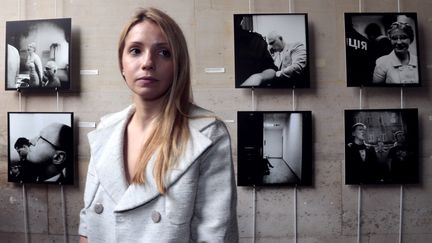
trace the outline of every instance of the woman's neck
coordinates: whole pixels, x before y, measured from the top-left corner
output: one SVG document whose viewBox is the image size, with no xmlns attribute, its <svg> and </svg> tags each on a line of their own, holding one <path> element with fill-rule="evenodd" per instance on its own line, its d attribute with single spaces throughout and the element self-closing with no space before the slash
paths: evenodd
<svg viewBox="0 0 432 243">
<path fill-rule="evenodd" d="M 143 101 L 135 96 L 134 98 L 135 112 L 129 120 L 125 134 L 124 153 L 124 162 L 126 178 L 129 183 L 132 183 L 132 180 L 136 173 L 136 169 L 137 163 L 141 160 L 140 155 L 143 151 L 143 147 L 146 142 L 152 135 L 152 133 L 156 125 L 154 121 L 157 117 L 162 111 L 162 103 L 157 101 Z"/>
<path fill-rule="evenodd" d="M 410 57 L 409 52 L 395 52 L 396 56 L 397 56 L 401 63 L 401 64 L 406 65 L 409 63 L 410 59 Z"/>
<path fill-rule="evenodd" d="M 145 129 L 157 116 L 163 112 L 163 99 L 154 100 L 150 101 L 140 99 L 135 97 L 134 100 L 135 108 L 135 112 L 132 118 L 131 117 L 131 122 L 137 125 L 143 129 Z"/>
</svg>

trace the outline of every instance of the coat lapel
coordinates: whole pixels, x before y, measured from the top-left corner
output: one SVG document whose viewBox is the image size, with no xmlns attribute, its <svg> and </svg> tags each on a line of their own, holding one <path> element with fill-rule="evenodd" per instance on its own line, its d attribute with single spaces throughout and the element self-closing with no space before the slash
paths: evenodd
<svg viewBox="0 0 432 243">
<path fill-rule="evenodd" d="M 115 212 L 120 212 L 134 209 L 147 203 L 161 195 L 158 191 L 155 182 L 152 171 L 154 167 L 154 160 L 156 156 L 153 157 L 146 170 L 146 183 L 141 185 L 131 184 L 115 208 Z M 179 160 L 177 166 L 169 172 L 169 176 L 167 179 L 167 187 L 168 189 L 188 171 L 192 164 L 197 161 L 198 157 L 211 145 L 212 141 L 197 130 L 191 127 L 190 131 L 191 135 L 183 155 Z"/>
<path fill-rule="evenodd" d="M 118 203 L 125 192 L 128 186 L 125 175 L 123 160 L 123 148 L 124 132 L 126 123 L 126 119 L 123 119 L 128 117 L 128 112 L 121 112 L 115 120 L 119 120 L 118 118 L 122 117 L 122 122 L 117 122 L 106 124 L 102 128 L 92 132 L 88 135 L 92 151 L 92 157 L 95 161 L 96 172 L 100 181 L 101 185 L 110 196 L 114 202 Z"/>
<path fill-rule="evenodd" d="M 100 129 L 94 131 L 89 134 L 89 138 L 92 151 L 92 158 L 97 158 L 96 163 L 96 169 L 101 185 L 117 205 L 114 212 L 127 211 L 143 205 L 161 195 L 157 189 L 153 175 L 153 171 L 156 154 L 151 159 L 146 169 L 146 183 L 142 184 L 134 184 L 128 185 L 126 180 L 123 159 L 123 149 L 125 128 L 127 119 L 132 115 L 135 107 L 131 106 L 123 111 L 102 119 L 101 125 Z M 190 131 L 190 137 L 186 146 L 186 150 L 179 160 L 177 165 L 174 169 L 170 171 L 167 180 L 167 189 L 180 179 L 205 151 L 213 142 L 200 132 L 215 121 L 214 116 L 210 112 L 192 105 L 190 115 L 197 118 L 191 118 L 189 123 Z"/>
</svg>

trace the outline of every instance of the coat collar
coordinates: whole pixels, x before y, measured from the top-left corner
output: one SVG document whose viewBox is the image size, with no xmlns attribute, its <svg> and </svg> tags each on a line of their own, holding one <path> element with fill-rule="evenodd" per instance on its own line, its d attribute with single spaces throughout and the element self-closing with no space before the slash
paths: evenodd
<svg viewBox="0 0 432 243">
<path fill-rule="evenodd" d="M 125 171 L 123 161 L 123 149 L 125 128 L 128 120 L 135 110 L 135 106 L 130 106 L 122 111 L 102 118 L 97 130 L 93 131 L 88 135 L 92 151 L 91 155 L 95 163 L 96 171 L 101 185 L 117 205 L 115 210 L 120 212 L 132 209 L 140 206 L 159 196 L 152 172 L 153 170 L 155 156 L 153 156 L 146 170 L 146 183 L 141 185 L 132 184 L 128 185 L 125 175 Z M 215 117 L 210 112 L 196 106 L 192 106 L 190 112 L 191 117 L 197 117 L 189 119 L 190 134 L 190 138 L 187 143 L 185 152 L 179 160 L 177 165 L 169 174 L 167 181 L 167 189 L 176 182 L 212 143 L 210 139 L 200 132 L 215 121 Z"/>
<path fill-rule="evenodd" d="M 396 55 L 394 49 L 389 55 L 389 61 L 390 65 L 396 68 L 402 66 L 404 66 L 403 65 L 400 60 Z M 406 65 L 409 66 L 416 67 L 417 65 L 417 59 L 414 55 L 410 54 L 410 59 L 408 64 Z"/>
</svg>

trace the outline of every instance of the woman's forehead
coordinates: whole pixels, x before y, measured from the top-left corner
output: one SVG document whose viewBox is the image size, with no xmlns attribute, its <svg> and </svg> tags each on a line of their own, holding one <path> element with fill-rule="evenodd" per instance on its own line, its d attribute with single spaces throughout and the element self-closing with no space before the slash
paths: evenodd
<svg viewBox="0 0 432 243">
<path fill-rule="evenodd" d="M 161 29 L 157 24 L 152 21 L 148 20 L 144 20 L 144 21 L 138 23 L 133 26 L 129 31 L 126 37 L 126 41 L 132 41 L 132 42 L 144 39 L 151 41 L 150 40 L 161 42 L 166 42 L 166 38 L 167 39 Z"/>
<path fill-rule="evenodd" d="M 390 35 L 400 35 L 404 34 L 402 35 L 407 35 L 407 32 L 400 28 L 397 28 L 393 30 L 390 32 Z"/>
</svg>

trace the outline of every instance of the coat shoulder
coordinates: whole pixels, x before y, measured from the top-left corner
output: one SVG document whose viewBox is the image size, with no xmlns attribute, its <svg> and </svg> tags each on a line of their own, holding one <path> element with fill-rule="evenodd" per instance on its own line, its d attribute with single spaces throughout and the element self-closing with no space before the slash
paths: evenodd
<svg viewBox="0 0 432 243">
<path fill-rule="evenodd" d="M 115 131 L 125 125 L 125 121 L 135 112 L 135 106 L 131 105 L 121 111 L 105 115 L 100 120 L 95 130 L 92 131 L 87 134 L 91 146 L 95 141 L 102 141 L 106 139 L 100 139 L 102 138 L 110 137 L 114 130 Z"/>
<path fill-rule="evenodd" d="M 199 130 L 197 131 L 202 131 L 217 121 L 217 117 L 216 116 L 213 112 L 203 108 L 194 104 L 192 104 L 189 111 L 189 121 L 190 127 Z"/>
<path fill-rule="evenodd" d="M 126 108 L 118 112 L 108 114 L 101 117 L 100 121 L 97 127 L 97 129 L 100 129 L 110 127 L 119 123 L 123 121 L 132 115 L 135 111 L 135 107 L 132 105 L 131 105 Z"/>
</svg>

